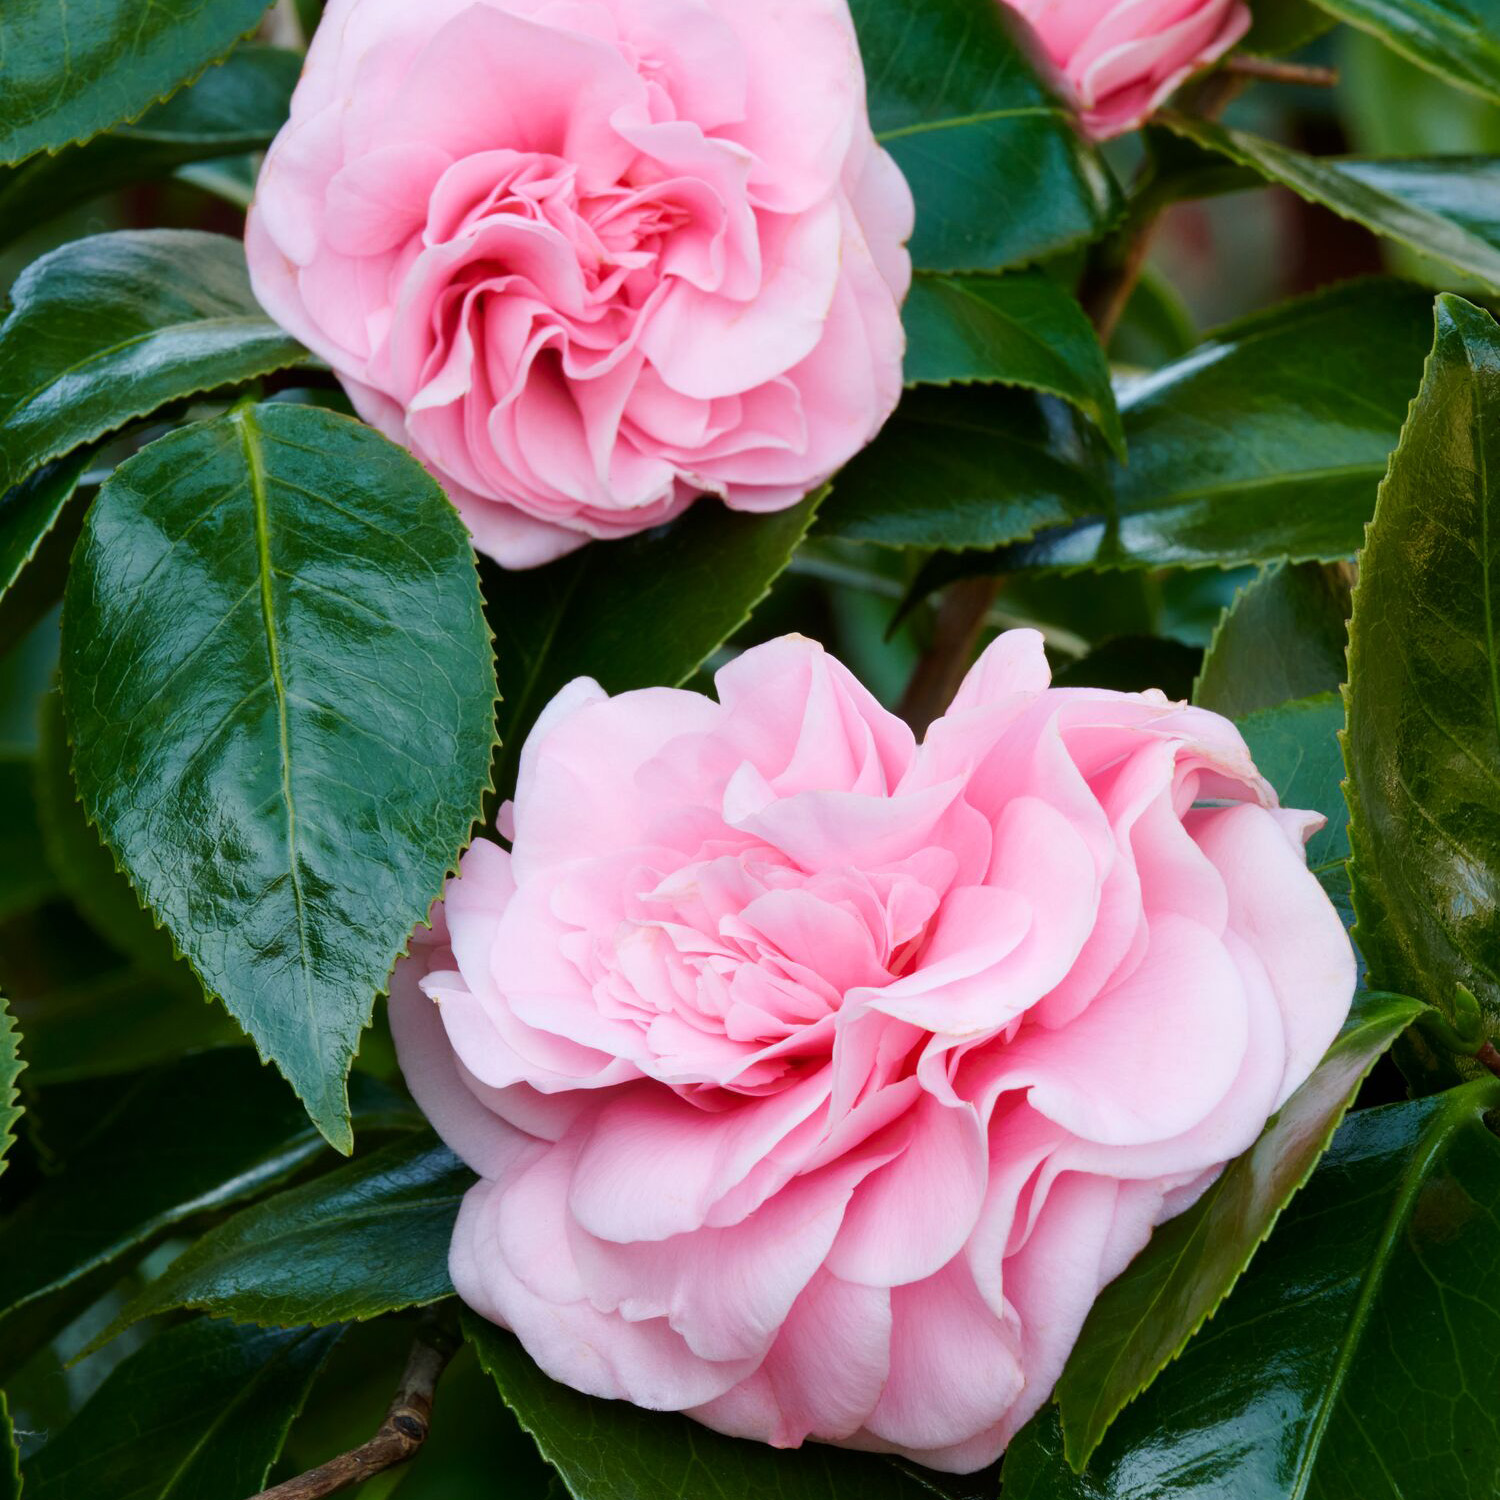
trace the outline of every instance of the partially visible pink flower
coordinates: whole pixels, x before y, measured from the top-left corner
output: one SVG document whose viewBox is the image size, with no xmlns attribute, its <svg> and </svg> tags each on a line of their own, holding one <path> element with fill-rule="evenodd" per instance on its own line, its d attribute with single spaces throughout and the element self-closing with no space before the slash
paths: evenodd
<svg viewBox="0 0 1500 1500">
<path fill-rule="evenodd" d="M 1343 1022 L 1355 982 L 1350 942 L 1302 854 L 1318 815 L 1281 810 L 1231 723 L 1153 694 L 1050 689 L 1039 636 L 1018 630 L 993 644 L 922 746 L 818 645 L 793 636 L 750 650 L 717 675 L 718 700 L 664 689 L 608 697 L 591 681 L 576 681 L 549 705 L 527 742 L 507 828 L 513 847 L 475 843 L 437 916 L 393 981 L 392 1016 L 407 1082 L 434 1124 L 483 1179 L 466 1197 L 451 1246 L 452 1279 L 469 1306 L 514 1330 L 547 1374 L 589 1393 L 687 1413 L 718 1430 L 787 1447 L 813 1440 L 899 1454 L 959 1473 L 987 1465 L 1048 1396 L 1093 1299 L 1165 1219 L 1185 1207 L 1308 1075 Z"/>
<path fill-rule="evenodd" d="M 448 488 L 480 548 L 508 567 L 536 566 L 598 537 L 620 537 L 664 522 L 707 493 L 742 511 L 777 511 L 819 485 L 874 436 L 900 397 L 904 340 L 899 309 L 910 279 L 911 192 L 870 131 L 861 59 L 846 0 L 329 0 L 285 127 L 268 155 L 246 233 L 254 289 L 269 314 L 331 364 L 363 417 L 415 453 Z"/>
<path fill-rule="evenodd" d="M 1028 21 L 1074 94 L 1082 125 L 1096 139 L 1106 139 L 1136 128 L 1190 76 L 1215 62 L 1244 36 L 1252 18 L 1243 0 L 1005 0 Z"/>
</svg>

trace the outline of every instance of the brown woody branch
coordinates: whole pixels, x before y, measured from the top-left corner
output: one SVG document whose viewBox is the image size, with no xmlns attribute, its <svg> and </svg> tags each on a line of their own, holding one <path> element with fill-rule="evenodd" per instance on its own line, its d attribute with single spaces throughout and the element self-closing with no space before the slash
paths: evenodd
<svg viewBox="0 0 1500 1500">
<path fill-rule="evenodd" d="M 1242 77 L 1306 87 L 1335 88 L 1339 82 L 1339 72 L 1335 68 L 1287 62 L 1245 54 L 1236 54 L 1223 63 L 1224 72 Z"/>
<path fill-rule="evenodd" d="M 435 1326 L 426 1328 L 413 1344 L 401 1381 L 380 1428 L 368 1442 L 312 1470 L 260 1493 L 251 1500 L 321 1500 L 365 1481 L 379 1473 L 408 1461 L 419 1451 L 429 1434 L 434 1391 L 441 1375 L 459 1344 L 456 1336 L 449 1330 Z"/>
</svg>

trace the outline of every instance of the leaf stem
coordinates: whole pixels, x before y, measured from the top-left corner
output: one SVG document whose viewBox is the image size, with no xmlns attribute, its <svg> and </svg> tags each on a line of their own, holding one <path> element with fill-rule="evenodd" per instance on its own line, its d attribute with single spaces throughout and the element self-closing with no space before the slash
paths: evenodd
<svg viewBox="0 0 1500 1500">
<path fill-rule="evenodd" d="M 445 1324 L 434 1321 L 425 1326 L 413 1344 L 399 1387 L 376 1434 L 368 1442 L 292 1479 L 261 1492 L 251 1500 L 320 1500 L 364 1482 L 378 1473 L 409 1461 L 421 1448 L 429 1434 L 433 1398 L 438 1379 L 461 1343 L 456 1332 Z"/>
<path fill-rule="evenodd" d="M 1287 62 L 1245 54 L 1237 54 L 1224 61 L 1224 71 L 1244 77 L 1307 87 L 1332 88 L 1338 86 L 1340 74 L 1336 68 Z"/>
<path fill-rule="evenodd" d="M 896 710 L 919 737 L 949 705 L 961 682 L 1003 579 L 999 575 L 973 577 L 959 581 L 947 590 L 939 607 L 932 644 L 919 661 Z"/>
</svg>

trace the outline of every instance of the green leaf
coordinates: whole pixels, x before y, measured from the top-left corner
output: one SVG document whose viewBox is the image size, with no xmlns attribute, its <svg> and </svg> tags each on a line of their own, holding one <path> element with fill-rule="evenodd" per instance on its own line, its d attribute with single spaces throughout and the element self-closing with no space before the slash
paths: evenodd
<svg viewBox="0 0 1500 1500">
<path fill-rule="evenodd" d="M 1131 463 L 1112 469 L 1113 504 L 1104 514 L 1006 549 L 979 566 L 1002 572 L 1022 568 L 1230 566 L 1287 559 L 1333 561 L 1356 551 L 1430 343 L 1430 297 L 1398 282 L 1374 280 L 1346 284 L 1228 326 L 1175 363 L 1127 385 L 1120 400 Z"/>
<path fill-rule="evenodd" d="M 1191 312 L 1181 296 L 1165 277 L 1148 266 L 1140 277 L 1111 339 L 1108 352 L 1111 361 L 1120 366 L 1154 370 L 1188 354 L 1199 342 L 1199 333 Z"/>
<path fill-rule="evenodd" d="M 0 1390 L 0 1500 L 20 1500 L 22 1489 L 17 1441 L 5 1394 Z"/>
<path fill-rule="evenodd" d="M 1024 24 L 994 0 L 925 0 L 917 26 L 908 0 L 853 0 L 852 8 L 863 55 L 873 129 L 905 173 L 917 199 L 916 229 L 911 246 L 915 265 L 932 271 L 991 270 L 1032 262 L 1098 236 L 1121 210 L 1118 187 L 1097 153 L 1081 139 L 1065 106 L 1041 82 Z M 979 203 L 1003 206 L 995 212 L 975 212 Z"/>
<path fill-rule="evenodd" d="M 55 691 L 45 696 L 40 717 L 40 738 L 36 761 L 36 803 L 45 851 L 61 888 L 90 924 L 118 951 L 158 978 L 159 989 L 203 997 L 189 969 L 175 956 L 170 936 L 153 922 L 86 818 L 76 792 L 70 770 L 71 759 L 61 694 Z"/>
<path fill-rule="evenodd" d="M 1351 625 L 1348 760 L 1357 937 L 1375 983 L 1416 995 L 1450 1013 L 1455 984 L 1466 985 L 1480 1000 L 1491 1034 L 1500 1026 L 1500 790 L 1500 604 L 1500 330 L 1488 314 L 1453 296 L 1437 299 L 1435 344 L 1419 394 L 1385 480 L 1362 560 Z M 1468 1068 L 1413 1035 L 1399 1055 L 1412 1080 L 1439 1087 Z"/>
<path fill-rule="evenodd" d="M 238 1500 L 261 1490 L 314 1381 L 343 1330 L 339 1329 L 266 1330 L 201 1319 L 158 1333 L 148 1344 L 121 1363 L 69 1424 L 24 1465 L 26 1500 Z"/>
<path fill-rule="evenodd" d="M 170 403 L 200 392 L 234 385 L 305 361 L 306 353 L 261 312 L 251 293 L 242 245 L 225 237 L 187 231 L 125 231 L 73 241 L 30 265 L 12 288 L 13 310 L 0 328 L 0 489 L 19 484 L 42 465 Z"/>
<path fill-rule="evenodd" d="M 1230 609 L 1225 612 L 1207 653 L 1193 695 L 1199 705 L 1233 718 L 1296 699 L 1337 690 L 1346 677 L 1346 623 L 1350 600 L 1349 584 L 1338 571 L 1318 564 L 1278 565 L 1265 569 L 1239 593 Z"/>
<path fill-rule="evenodd" d="M 493 665 L 468 535 L 439 487 L 411 456 L 363 425 L 319 409 L 278 403 L 246 408 L 162 438 L 121 466 L 96 498 L 76 554 L 65 601 L 62 674 L 78 789 L 90 819 L 201 980 L 286 1075 L 331 1143 L 349 1150 L 343 1081 L 376 994 L 463 848 L 487 787 L 495 707 Z"/>
<path fill-rule="evenodd" d="M 17 1081 L 25 1066 L 19 1055 L 20 1034 L 3 995 L 0 995 L 0 1174 L 3 1174 L 9 1149 L 15 1139 L 14 1130 L 23 1113 Z"/>
<path fill-rule="evenodd" d="M 908 384 L 999 383 L 1028 387 L 1071 402 L 1100 428 L 1117 454 L 1124 458 L 1124 440 L 1105 357 L 1092 327 L 1076 300 L 1054 278 L 1038 270 L 1001 276 L 917 274 L 903 312 L 908 341 L 905 373 Z"/>
<path fill-rule="evenodd" d="M 37 554 L 77 488 L 89 457 L 86 449 L 32 472 L 27 479 L 0 495 L 0 598 L 5 598 Z M 11 632 L 3 638 L 7 641 L 18 640 L 33 621 L 8 615 L 4 619 Z"/>
<path fill-rule="evenodd" d="M 909 391 L 879 437 L 842 471 L 816 525 L 818 533 L 897 547 L 991 547 L 1030 538 L 1040 529 L 1099 513 L 1108 497 L 1092 470 L 1084 442 L 1070 413 L 1058 403 L 1023 392 L 981 388 Z"/>
<path fill-rule="evenodd" d="M 804 538 L 823 497 L 820 491 L 787 510 L 763 515 L 736 514 L 709 498 L 666 527 L 624 540 L 597 543 L 544 568 L 511 573 L 481 562 L 499 663 L 502 750 L 496 760 L 495 787 L 509 795 L 524 739 L 537 715 L 557 691 L 578 676 L 593 676 L 611 694 L 653 685 L 680 685 L 749 618 Z"/>
<path fill-rule="evenodd" d="M 1316 1070 L 1275 1116 L 1253 1148 L 1235 1160 L 1190 1209 L 1157 1229 L 1141 1254 L 1098 1296 L 1056 1388 L 1070 1464 L 1080 1471 L 1120 1411 L 1161 1373 L 1227 1296 L 1285 1208 L 1312 1173 L 1370 1068 L 1425 1007 L 1401 996 L 1361 994 L 1341 1034 Z"/>
<path fill-rule="evenodd" d="M 1175 639 L 1146 635 L 1121 635 L 1110 638 L 1079 659 L 1064 666 L 1054 673 L 1051 684 L 1056 687 L 1093 687 L 1125 692 L 1138 692 L 1154 688 L 1176 701 L 1186 696 L 1202 659 L 1202 651 Z"/>
<path fill-rule="evenodd" d="M 1494 292 L 1500 292 L 1500 162 L 1490 157 L 1470 156 L 1383 160 L 1313 157 L 1259 137 L 1201 120 L 1164 112 L 1156 122 L 1204 148 L 1254 170 L 1266 180 L 1289 188 L 1301 197 L 1439 261 Z"/>
<path fill-rule="evenodd" d="M 96 1344 L 101 1344 L 142 1318 L 185 1306 L 263 1325 L 325 1324 L 357 1320 L 430 1303 L 453 1293 L 447 1263 L 453 1226 L 463 1194 L 475 1183 L 474 1174 L 428 1132 L 421 1132 L 305 1184 L 282 1192 L 238 1213 L 197 1241 L 125 1309 Z"/>
<path fill-rule="evenodd" d="M 1278 792 L 1283 806 L 1320 812 L 1328 821 L 1307 843 L 1307 863 L 1347 922 L 1353 921 L 1347 866 L 1349 854 L 1348 811 L 1342 787 L 1344 770 L 1339 738 L 1344 727 L 1344 705 L 1339 695 L 1331 692 L 1288 703 L 1247 716 L 1238 723 L 1258 767 Z"/>
<path fill-rule="evenodd" d="M 1373 35 L 1399 53 L 1452 84 L 1500 102 L 1500 0 L 1316 0 L 1331 15 Z"/>
<path fill-rule="evenodd" d="M 1308 0 L 1257 0 L 1250 29 L 1240 44 L 1242 50 L 1260 56 L 1274 56 L 1297 51 L 1323 35 L 1333 27 L 1335 20 Z"/>
<path fill-rule="evenodd" d="M 266 0 L 178 0 L 170 6 L 142 4 L 140 0 L 92 0 L 85 11 L 70 8 L 67 0 L 7 0 L 0 18 L 0 163 L 12 163 L 89 138 L 115 124 L 137 118 L 230 50 L 237 38 L 254 28 L 267 7 Z"/>
<path fill-rule="evenodd" d="M 514 1336 L 467 1311 L 462 1315 L 465 1335 L 523 1428 L 533 1437 L 544 1459 L 558 1470 L 575 1500 L 685 1500 L 701 1496 L 752 1497 L 759 1500 L 917 1500 L 931 1496 L 948 1476 L 919 1477 L 916 1471 L 887 1460 L 810 1443 L 795 1451 L 779 1451 L 762 1444 L 725 1437 L 678 1414 L 646 1411 L 624 1402 L 591 1397 L 552 1381 L 535 1366 Z"/>
<path fill-rule="evenodd" d="M 266 149 L 288 115 L 291 94 L 300 72 L 301 58 L 294 52 L 263 46 L 243 45 L 187 89 L 147 113 L 135 125 L 122 127 L 54 155 L 38 155 L 16 168 L 0 169 L 0 245 L 12 240 L 73 207 L 123 185 L 167 176 L 185 164 Z"/>
<path fill-rule="evenodd" d="M 1052 1411 L 1046 1410 L 1012 1442 L 1004 1467 L 1005 1500 L 1217 1500 L 1221 1497 L 1489 1497 L 1500 1482 L 1500 1417 L 1491 1398 L 1500 1384 L 1500 1316 L 1492 1292 L 1500 1267 L 1500 1145 L 1482 1120 L 1500 1101 L 1500 1082 L 1485 1080 L 1432 1099 L 1358 1111 L 1346 1118 L 1330 1150 L 1213 1320 L 1116 1422 L 1080 1477 L 1069 1471 Z"/>
<path fill-rule="evenodd" d="M 38 1112 L 49 1130 L 78 1137 L 59 1142 L 65 1165 L 0 1225 L 0 1312 L 9 1315 L 146 1246 L 177 1223 L 239 1203 L 282 1182 L 318 1157 L 325 1145 L 283 1085 L 245 1049 L 225 1049 L 150 1070 L 106 1089 L 94 1082 L 60 1086 L 44 1094 Z M 413 1128 L 416 1115 L 383 1086 L 357 1073 L 354 1080 L 355 1118 L 366 1129 Z"/>
</svg>

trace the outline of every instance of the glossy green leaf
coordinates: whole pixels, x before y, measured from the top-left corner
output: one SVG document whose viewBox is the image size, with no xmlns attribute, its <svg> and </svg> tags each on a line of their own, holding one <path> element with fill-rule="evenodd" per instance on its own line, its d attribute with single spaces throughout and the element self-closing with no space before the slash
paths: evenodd
<svg viewBox="0 0 1500 1500">
<path fill-rule="evenodd" d="M 1448 82 L 1500 102 L 1500 0 L 1316 0 L 1330 14 L 1375 36 L 1399 53 Z"/>
<path fill-rule="evenodd" d="M 1233 719 L 1295 699 L 1336 691 L 1346 677 L 1346 623 L 1350 602 L 1349 582 L 1335 569 L 1316 564 L 1278 565 L 1265 569 L 1239 593 L 1215 632 L 1194 691 L 1194 702 Z"/>
<path fill-rule="evenodd" d="M 1081 140 L 1064 105 L 1042 84 L 1023 25 L 1004 7 L 987 0 L 925 0 L 917 26 L 908 0 L 852 0 L 868 84 L 871 119 L 877 135 L 902 168 L 917 199 L 916 230 L 910 247 L 917 267 L 940 271 L 997 269 L 1034 261 L 1098 236 L 1120 210 L 1118 187 L 1095 151 Z M 984 203 L 1000 206 L 993 212 L 975 212 Z"/>
<path fill-rule="evenodd" d="M 17 1081 L 25 1066 L 19 1053 L 20 1035 L 4 996 L 0 994 L 0 1174 L 4 1171 L 9 1148 L 15 1141 L 14 1130 L 23 1113 Z"/>
<path fill-rule="evenodd" d="M 465 844 L 488 782 L 495 705 L 493 665 L 469 539 L 445 495 L 412 457 L 365 426 L 316 408 L 268 403 L 166 436 L 120 467 L 95 500 L 76 554 L 65 603 L 62 677 L 79 791 L 90 819 L 210 993 L 218 996 L 306 1102 L 316 1124 L 342 1150 L 350 1147 L 343 1081 L 377 993 Z"/>
<path fill-rule="evenodd" d="M 251 293 L 242 245 L 225 237 L 188 231 L 145 230 L 121 232 L 72 241 L 29 266 L 11 290 L 13 309 L 0 328 L 0 488 L 17 485 L 44 464 L 172 402 L 219 387 L 231 386 L 303 362 L 307 354 L 261 312 Z"/>
<path fill-rule="evenodd" d="M 116 124 L 137 118 L 230 50 L 237 38 L 254 28 L 267 7 L 266 0 L 178 0 L 172 5 L 143 4 L 141 0 L 92 0 L 85 11 L 70 6 L 67 0 L 7 0 L 0 18 L 0 163 L 12 163 L 89 138 Z"/>
<path fill-rule="evenodd" d="M 188 967 L 174 955 L 171 937 L 153 922 L 86 818 L 74 786 L 61 694 L 55 691 L 44 698 L 36 763 L 36 803 L 44 846 L 60 887 L 92 926 L 118 951 L 149 972 L 163 977 L 157 981 L 160 989 L 202 994 Z"/>
<path fill-rule="evenodd" d="M 1099 513 L 1108 497 L 1092 470 L 1085 445 L 1070 412 L 1057 403 L 1022 392 L 980 388 L 910 391 L 878 438 L 842 471 L 818 518 L 819 533 L 891 546 L 946 547 L 989 547 L 1030 538 L 1040 529 Z"/>
<path fill-rule="evenodd" d="M 1328 821 L 1307 843 L 1308 865 L 1348 923 L 1353 921 L 1347 864 L 1349 856 L 1348 810 L 1343 791 L 1344 766 L 1339 738 L 1345 723 L 1342 697 L 1332 691 L 1255 713 L 1238 722 L 1258 768 L 1277 790 L 1283 806 L 1320 812 Z"/>
<path fill-rule="evenodd" d="M 5 1393 L 0 1390 L 0 1500 L 20 1500 L 22 1489 L 17 1441 Z"/>
<path fill-rule="evenodd" d="M 148 112 L 136 124 L 122 127 L 54 155 L 39 155 L 14 168 L 0 170 L 0 245 L 15 239 L 70 208 L 125 184 L 166 176 L 185 164 L 266 149 L 285 120 L 302 61 L 296 52 L 246 44 L 237 48 L 222 64 L 211 68 L 194 84 Z"/>
<path fill-rule="evenodd" d="M 1430 343 L 1430 298 L 1396 281 L 1372 280 L 1343 285 L 1228 326 L 1175 363 L 1129 384 L 1120 399 L 1131 463 L 1112 474 L 1113 504 L 1098 518 L 1048 532 L 994 555 L 987 566 L 1003 572 L 1022 567 L 1233 566 L 1286 559 L 1333 561 L 1356 551 Z"/>
<path fill-rule="evenodd" d="M 496 762 L 495 787 L 509 795 L 526 733 L 551 697 L 576 676 L 593 676 L 611 694 L 647 686 L 681 684 L 747 620 L 806 535 L 822 498 L 821 492 L 784 511 L 762 515 L 738 514 L 707 498 L 669 526 L 625 540 L 596 543 L 545 568 L 513 573 L 482 563 L 490 621 L 495 632 L 501 697 L 501 750 Z"/>
<path fill-rule="evenodd" d="M 1113 1425 L 1082 1475 L 1074 1476 L 1064 1459 L 1055 1416 L 1047 1409 L 1013 1441 L 1004 1465 L 1005 1500 L 1335 1500 L 1406 1496 L 1411 1500 L 1488 1500 L 1500 1482 L 1500 1416 L 1491 1397 L 1500 1386 L 1500 1313 L 1492 1293 L 1500 1269 L 1500 1143 L 1483 1124 L 1484 1113 L 1500 1104 L 1500 1082 L 1485 1080 L 1428 1100 L 1357 1111 L 1346 1118 L 1330 1150 L 1214 1318 Z"/>
<path fill-rule="evenodd" d="M 1200 146 L 1256 171 L 1266 180 L 1287 187 L 1305 199 L 1442 262 L 1494 292 L 1500 291 L 1500 161 L 1490 157 L 1437 157 L 1389 160 L 1313 157 L 1269 140 L 1202 120 L 1167 113 L 1158 117 L 1158 123 Z"/>
<path fill-rule="evenodd" d="M 1435 343 L 1421 388 L 1384 485 L 1363 556 L 1351 624 L 1348 757 L 1357 937 L 1374 981 L 1448 1008 L 1458 983 L 1479 997 L 1491 1032 L 1500 1027 L 1500 838 L 1500 603 L 1500 330 L 1488 314 L 1453 296 L 1437 300 Z M 1415 1036 L 1400 1050 L 1401 1061 L 1413 1079 L 1439 1086 L 1459 1075 L 1460 1065 Z"/>
<path fill-rule="evenodd" d="M 5 598 L 44 543 L 76 489 L 89 457 L 86 449 L 41 468 L 0 496 L 0 598 Z M 8 641 L 17 639 L 32 622 L 8 615 L 4 621 L 11 633 L 2 638 Z"/>
<path fill-rule="evenodd" d="M 474 1174 L 427 1132 L 421 1132 L 305 1184 L 282 1192 L 238 1213 L 202 1237 L 126 1308 L 100 1342 L 142 1318 L 184 1306 L 263 1325 L 324 1324 L 364 1319 L 433 1302 L 452 1293 L 447 1261 L 454 1223 L 463 1194 L 475 1183 Z"/>
<path fill-rule="evenodd" d="M 1109 345 L 1109 359 L 1116 365 L 1153 371 L 1186 355 L 1199 342 L 1199 333 L 1190 310 L 1177 291 L 1165 277 L 1148 266 L 1134 289 Z"/>
<path fill-rule="evenodd" d="M 148 1344 L 120 1364 L 74 1419 L 23 1466 L 26 1500 L 240 1500 L 259 1492 L 314 1381 L 343 1330 L 337 1329 L 266 1330 L 201 1319 L 158 1333 Z"/>
<path fill-rule="evenodd" d="M 1096 424 L 1122 458 L 1124 440 L 1107 364 L 1094 330 L 1076 300 L 1052 277 L 1036 270 L 1002 276 L 917 274 L 903 312 L 908 341 L 905 374 L 908 384 L 999 383 L 1026 387 L 1068 400 Z"/>
<path fill-rule="evenodd" d="M 285 1087 L 244 1048 L 206 1053 L 104 1085 L 94 1082 L 63 1085 L 44 1094 L 39 1110 L 50 1148 L 61 1155 L 64 1166 L 0 1225 L 0 1313 L 9 1315 L 150 1243 L 173 1224 L 239 1203 L 282 1182 L 318 1157 L 325 1145 Z M 416 1114 L 382 1085 L 358 1073 L 353 1080 L 352 1101 L 356 1122 L 365 1129 L 414 1128 Z"/>
<path fill-rule="evenodd" d="M 558 1470 L 574 1500 L 685 1500 L 701 1496 L 748 1497 L 763 1500 L 929 1500 L 949 1476 L 921 1477 L 917 1471 L 887 1460 L 810 1443 L 793 1452 L 726 1437 L 674 1413 L 649 1412 L 622 1402 L 591 1397 L 552 1381 L 536 1367 L 513 1335 L 466 1311 L 463 1316 L 464 1333 L 524 1429 L 532 1435 L 543 1457 Z"/>
<path fill-rule="evenodd" d="M 1056 1389 L 1070 1463 L 1080 1471 L 1120 1411 L 1160 1374 L 1227 1296 L 1289 1202 L 1311 1175 L 1370 1068 L 1423 1009 L 1419 1002 L 1396 996 L 1361 994 L 1343 1030 L 1320 1065 L 1276 1115 L 1254 1146 L 1231 1164 L 1191 1209 L 1157 1229 L 1145 1249 L 1095 1301 Z"/>
<path fill-rule="evenodd" d="M 1330 30 L 1335 23 L 1334 19 L 1308 0 L 1257 0 L 1252 15 L 1252 25 L 1240 45 L 1243 51 L 1263 56 L 1274 56 L 1299 50 Z"/>
</svg>

